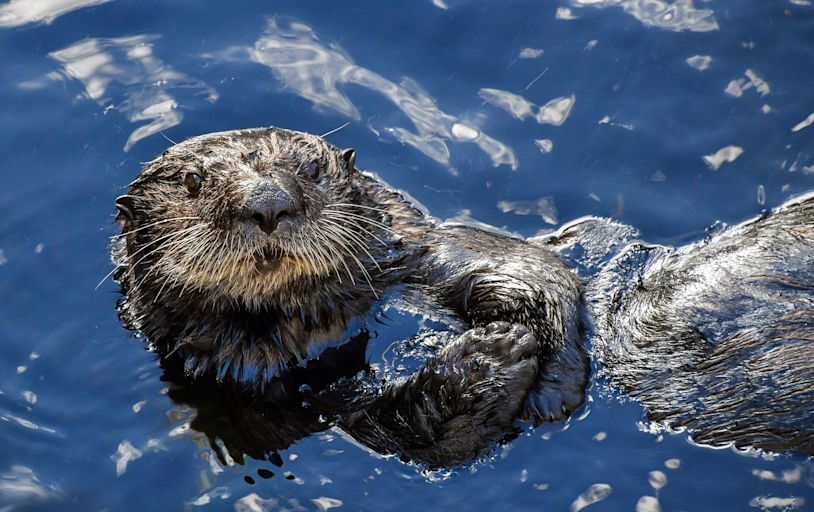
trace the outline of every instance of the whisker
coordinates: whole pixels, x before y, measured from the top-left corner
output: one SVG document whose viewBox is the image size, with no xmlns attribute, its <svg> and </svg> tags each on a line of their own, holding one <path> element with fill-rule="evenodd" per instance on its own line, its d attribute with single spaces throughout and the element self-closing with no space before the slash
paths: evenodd
<svg viewBox="0 0 814 512">
<path fill-rule="evenodd" d="M 194 226 L 175 231 L 157 238 L 149 242 L 133 253 L 134 254 L 127 255 L 128 260 L 139 254 L 149 247 L 150 247 L 157 243 L 169 238 L 173 238 L 181 235 L 204 226 L 206 224 L 199 224 Z"/>
<path fill-rule="evenodd" d="M 98 289 L 101 285 L 119 269 L 130 266 L 134 267 L 146 258 L 155 253 L 156 251 L 161 249 L 165 244 L 161 244 L 156 248 L 149 252 L 143 257 L 133 264 L 128 263 L 126 264 L 117 264 L 114 269 L 104 276 L 94 289 Z M 203 225 L 197 225 L 190 228 L 159 237 L 158 239 L 152 241 L 137 251 L 126 257 L 129 259 L 137 255 L 149 247 L 162 240 L 171 239 L 177 235 L 181 235 L 191 230 L 196 229 L 200 226 L 204 226 Z"/>
<path fill-rule="evenodd" d="M 383 208 L 379 208 L 365 205 L 361 205 L 352 203 L 331 203 L 324 206 L 329 207 L 337 206 L 344 207 L 352 207 L 359 208 L 376 211 L 383 213 L 389 213 L 389 210 Z"/>
<path fill-rule="evenodd" d="M 346 123 L 324 134 L 320 135 L 320 138 L 324 138 L 337 132 L 343 129 L 348 126 L 351 122 L 346 122 Z"/>
<path fill-rule="evenodd" d="M 360 215 L 349 212 L 346 212 L 334 210 L 323 210 L 322 214 L 336 218 L 340 217 L 345 218 L 353 218 L 353 219 L 366 222 L 371 225 L 383 230 L 391 234 L 397 234 L 395 230 L 379 221 Z"/>
<path fill-rule="evenodd" d="M 349 224 L 358 229 L 362 231 L 386 247 L 389 245 L 382 240 L 373 233 L 357 223 L 354 219 L 350 218 L 346 218 L 342 220 L 347 220 Z"/>
<path fill-rule="evenodd" d="M 144 259 L 157 252 L 163 249 L 170 249 L 179 246 L 183 246 L 190 243 L 189 237 L 185 237 L 183 238 L 171 240 L 164 243 L 157 247 L 133 265 L 135 267 Z M 133 288 L 138 288 L 146 282 L 147 277 L 159 268 L 161 262 L 169 253 L 165 251 L 154 263 L 150 269 L 145 274 L 142 278 Z"/>
<path fill-rule="evenodd" d="M 193 268 L 196 262 L 195 259 L 200 252 L 209 246 L 212 246 L 211 241 L 212 236 L 206 235 L 197 237 L 197 239 L 191 241 L 186 239 L 181 240 L 175 243 L 178 244 L 182 242 L 191 244 L 191 249 L 184 252 L 185 256 L 178 264 L 182 267 L 180 271 L 175 273 L 167 273 L 167 275 L 153 300 L 154 303 L 158 301 L 162 294 L 165 288 L 169 283 L 172 287 L 177 284 L 179 277 Z M 157 268 L 156 264 L 153 269 Z"/>
<path fill-rule="evenodd" d="M 359 246 L 364 253 L 369 257 L 371 261 L 377 268 L 381 272 L 382 270 L 377 261 L 367 249 L 367 245 L 361 237 L 355 233 L 338 224 L 334 223 L 333 226 L 341 232 L 348 238 Z"/>
<path fill-rule="evenodd" d="M 353 252 L 351 247 L 340 238 L 333 238 L 341 247 L 345 248 L 347 253 L 356 263 L 359 268 L 362 272 L 369 286 L 378 300 L 379 297 L 375 289 L 372 284 L 370 275 L 367 269 Z M 331 227 L 327 227 L 327 231 L 332 233 L 337 236 L 343 234 L 333 231 Z"/>
<path fill-rule="evenodd" d="M 134 229 L 109 237 L 111 239 L 115 239 L 127 236 L 127 235 L 141 231 L 155 226 L 163 223 L 181 220 L 198 220 L 201 218 L 197 216 L 193 217 L 180 217 L 165 219 L 148 224 L 135 229 Z"/>
<path fill-rule="evenodd" d="M 323 248 L 330 252 L 334 257 L 334 259 L 338 259 L 346 271 L 351 283 L 355 286 L 356 283 L 353 275 L 342 256 L 335 246 L 333 237 L 332 237 L 322 229 L 318 230 L 314 230 L 314 234 L 324 243 Z M 322 220 L 316 222 L 324 228 Z M 337 267 L 337 275 L 339 278 L 339 272 Z M 340 282 L 341 284 L 341 277 Z"/>
</svg>

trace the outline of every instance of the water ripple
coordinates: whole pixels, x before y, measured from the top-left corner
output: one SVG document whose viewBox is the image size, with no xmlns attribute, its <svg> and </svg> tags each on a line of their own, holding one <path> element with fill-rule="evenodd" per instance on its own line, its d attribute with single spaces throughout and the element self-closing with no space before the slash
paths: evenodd
<svg viewBox="0 0 814 512">
<path fill-rule="evenodd" d="M 707 32 L 717 30 L 719 26 L 711 9 L 695 9 L 692 0 L 677 0 L 672 3 L 662 0 L 571 0 L 571 4 L 577 7 L 593 7 L 598 8 L 619 7 L 647 27 L 652 27 L 674 31 L 680 31 Z"/>
<path fill-rule="evenodd" d="M 111 0 L 12 0 L 8 3 L 0 6 L 0 28 L 10 28 L 38 22 L 51 23 L 58 17 L 78 9 L 99 5 L 109 2 Z"/>
<path fill-rule="evenodd" d="M 538 106 L 521 95 L 498 89 L 484 88 L 479 91 L 480 97 L 488 103 L 502 109 L 518 120 L 523 120 L 531 116 L 540 124 L 548 124 L 556 126 L 562 125 L 568 118 L 576 100 L 575 95 L 559 97 L 551 100 L 544 105 Z"/>
<path fill-rule="evenodd" d="M 336 44 L 328 45 L 319 40 L 316 34 L 309 26 L 298 22 L 280 23 L 272 18 L 263 34 L 252 47 L 232 47 L 220 53 L 203 55 L 220 60 L 241 62 L 248 60 L 267 66 L 288 91 L 292 91 L 320 109 L 334 111 L 355 120 L 360 120 L 362 116 L 359 110 L 342 90 L 347 85 L 355 85 L 381 94 L 405 114 L 413 124 L 413 128 L 394 126 L 384 127 L 385 131 L 401 142 L 411 146 L 437 162 L 447 165 L 451 162 L 448 141 L 474 143 L 489 156 L 494 166 L 507 165 L 516 170 L 518 162 L 511 148 L 463 120 L 442 110 L 434 98 L 413 79 L 405 77 L 396 83 L 367 68 L 357 65 L 350 56 Z"/>
<path fill-rule="evenodd" d="M 11 504 L 9 508 L 5 508 L 1 510 L 12 510 L 15 503 L 23 503 L 30 504 L 34 502 L 50 501 L 62 497 L 62 492 L 57 485 L 43 483 L 31 468 L 20 465 L 12 465 L 9 471 L 0 474 L 0 504 Z"/>
<path fill-rule="evenodd" d="M 178 71 L 154 55 L 153 43 L 159 36 L 146 34 L 119 38 L 88 38 L 48 55 L 62 65 L 62 74 L 52 73 L 46 77 L 20 84 L 23 89 L 44 88 L 51 79 L 66 77 L 80 81 L 85 89 L 85 96 L 105 108 L 105 112 L 111 109 L 118 111 L 134 123 L 147 122 L 134 130 L 129 136 L 124 147 L 125 151 L 129 150 L 136 142 L 161 131 L 180 124 L 183 118 L 181 103 L 175 96 L 176 91 L 186 91 L 194 97 L 202 97 L 209 102 L 215 102 L 219 96 L 216 90 L 202 81 Z"/>
</svg>

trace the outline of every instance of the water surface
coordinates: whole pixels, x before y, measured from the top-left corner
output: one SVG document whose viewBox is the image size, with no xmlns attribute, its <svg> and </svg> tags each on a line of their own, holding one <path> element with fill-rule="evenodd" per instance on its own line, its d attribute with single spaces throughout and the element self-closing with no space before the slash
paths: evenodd
<svg viewBox="0 0 814 512">
<path fill-rule="evenodd" d="M 777 510 L 814 507 L 814 463 L 799 454 L 770 455 L 694 446 L 683 433 L 652 433 L 639 406 L 592 382 L 586 407 L 568 423 L 530 429 L 483 460 L 448 472 L 434 472 L 370 453 L 332 429 L 301 440 L 272 460 L 219 460 L 206 437 L 188 426 L 197 411 L 168 397 L 156 357 L 119 325 L 114 308 L 118 290 L 111 281 L 94 288 L 110 267 L 106 238 L 115 233 L 112 202 L 144 163 L 176 140 L 211 131 L 270 125 L 321 133 L 345 126 L 328 138 L 336 145 L 356 147 L 359 164 L 419 200 L 438 217 L 476 219 L 529 237 L 586 214 L 609 216 L 639 227 L 645 240 L 676 244 L 700 239 L 713 222 L 735 223 L 814 187 L 814 8 L 808 0 L 749 2 L 722 0 L 419 1 L 399 4 L 375 1 L 206 3 L 102 0 L 11 0 L 0 4 L 0 180 L 0 447 L 0 510 L 440 510 L 641 510 Z M 382 327 L 373 345 L 381 351 L 402 332 Z"/>
</svg>

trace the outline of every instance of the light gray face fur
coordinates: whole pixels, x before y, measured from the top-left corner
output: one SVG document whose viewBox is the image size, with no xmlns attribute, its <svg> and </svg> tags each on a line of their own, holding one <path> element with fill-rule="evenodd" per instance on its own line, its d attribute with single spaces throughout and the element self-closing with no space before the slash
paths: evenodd
<svg viewBox="0 0 814 512">
<path fill-rule="evenodd" d="M 161 301 L 165 293 L 180 289 L 201 294 L 212 307 L 234 303 L 257 312 L 271 302 L 278 305 L 288 298 L 296 301 L 289 288 L 328 277 L 366 280 L 366 268 L 357 256 L 360 246 L 369 244 L 380 222 L 352 200 L 353 153 L 344 154 L 318 137 L 276 129 L 210 134 L 178 144 L 147 165 L 129 190 L 133 219 L 126 222 L 124 232 L 132 250 L 122 254 L 136 292 L 154 293 L 153 301 Z"/>
</svg>

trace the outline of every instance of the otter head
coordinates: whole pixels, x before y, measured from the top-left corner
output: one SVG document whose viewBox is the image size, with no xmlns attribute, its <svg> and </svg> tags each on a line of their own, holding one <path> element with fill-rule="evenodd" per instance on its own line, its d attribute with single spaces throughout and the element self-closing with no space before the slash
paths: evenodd
<svg viewBox="0 0 814 512">
<path fill-rule="evenodd" d="M 271 128 L 207 134 L 173 146 L 156 159 L 146 164 L 126 195 L 115 200 L 123 230 L 118 260 L 127 269 L 120 276 L 128 295 L 155 302 L 192 293 L 211 306 L 236 305 L 256 311 L 272 306 L 290 307 L 304 306 L 304 298 L 319 300 L 319 291 L 335 281 L 370 282 L 369 270 L 376 263 L 371 247 L 385 235 L 387 221 L 381 209 L 364 205 L 372 202 L 359 182 L 361 175 L 354 167 L 355 151 L 338 149 L 317 136 Z"/>
</svg>

